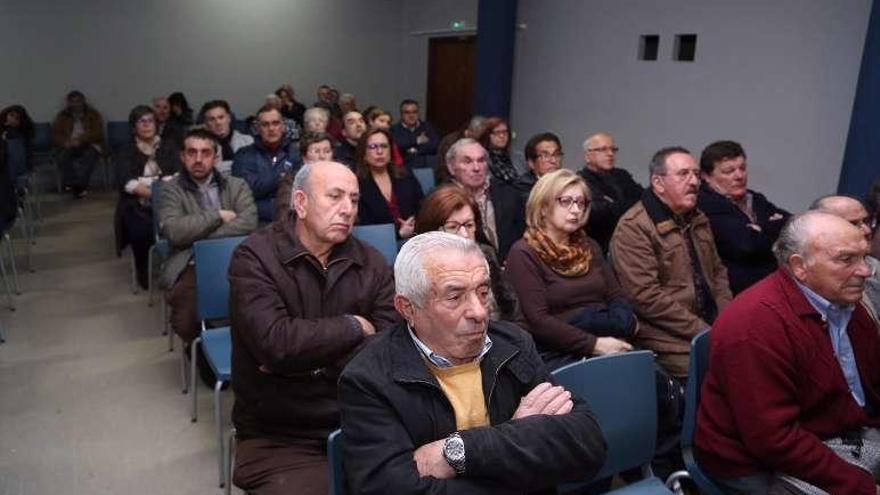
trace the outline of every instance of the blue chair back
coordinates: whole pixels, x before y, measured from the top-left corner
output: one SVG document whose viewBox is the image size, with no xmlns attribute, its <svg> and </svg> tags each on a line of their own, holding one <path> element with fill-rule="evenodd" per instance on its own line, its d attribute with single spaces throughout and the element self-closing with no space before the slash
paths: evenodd
<svg viewBox="0 0 880 495">
<path fill-rule="evenodd" d="M 681 436 L 681 444 L 685 466 L 691 477 L 697 485 L 701 493 L 708 495 L 723 495 L 723 491 L 715 483 L 708 474 L 701 469 L 694 456 L 694 437 L 697 412 L 699 405 L 701 385 L 709 366 L 710 330 L 705 330 L 692 339 L 689 361 L 689 378 L 686 388 L 685 411 Z"/>
<path fill-rule="evenodd" d="M 27 176 L 28 172 L 26 144 L 23 139 L 20 138 L 6 139 L 6 151 L 7 163 L 9 168 L 10 178 L 14 181 L 20 177 Z"/>
<path fill-rule="evenodd" d="M 567 365 L 553 372 L 554 380 L 573 394 L 585 400 L 591 407 L 606 439 L 608 448 L 605 464 L 593 479 L 598 480 L 635 467 L 643 467 L 643 472 L 650 473 L 650 462 L 654 454 L 657 428 L 657 416 L 654 361 L 651 351 L 634 351 L 626 353 L 601 356 Z"/>
<path fill-rule="evenodd" d="M 330 495 L 348 495 L 348 489 L 344 470 L 342 446 L 343 440 L 342 429 L 337 429 L 328 436 L 328 461 L 330 472 Z"/>
<path fill-rule="evenodd" d="M 46 153 L 51 151 L 52 147 L 51 124 L 47 122 L 35 123 L 34 128 L 35 132 L 33 142 L 34 151 L 40 153 Z"/>
<path fill-rule="evenodd" d="M 200 321 L 229 317 L 229 294 L 230 290 L 227 271 L 234 250 L 247 236 L 231 237 L 196 241 L 193 245 L 193 253 L 195 265 L 197 304 L 197 314 Z"/>
<path fill-rule="evenodd" d="M 423 192 L 426 195 L 435 187 L 435 180 L 433 168 L 416 168 L 411 170 L 411 171 L 420 184 Z"/>
<path fill-rule="evenodd" d="M 129 142 L 132 138 L 131 130 L 128 121 L 111 121 L 107 123 L 107 135 L 108 151 L 113 152 Z"/>
<path fill-rule="evenodd" d="M 389 264 L 393 266 L 397 253 L 397 244 L 395 228 L 394 224 L 381 224 L 377 225 L 363 225 L 355 226 L 353 230 L 353 235 L 361 241 L 371 245 L 381 253 Z"/>
</svg>

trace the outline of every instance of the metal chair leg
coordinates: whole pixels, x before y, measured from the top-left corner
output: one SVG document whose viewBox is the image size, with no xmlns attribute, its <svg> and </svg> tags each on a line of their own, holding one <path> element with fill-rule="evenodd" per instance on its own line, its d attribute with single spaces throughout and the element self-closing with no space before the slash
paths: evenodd
<svg viewBox="0 0 880 495">
<path fill-rule="evenodd" d="M 155 255 L 155 244 L 149 248 L 148 253 L 148 306 L 152 307 L 154 303 L 154 272 L 153 274 Z"/>
<path fill-rule="evenodd" d="M 3 255 L 0 251 L 0 277 L 1 275 L 5 286 L 9 310 L 14 312 L 15 307 L 12 288 L 9 281 L 7 274 L 5 263 L 3 259 Z M 8 236 L 4 235 L 0 240 L 0 244 L 2 244 L 4 239 L 8 242 Z"/>
<path fill-rule="evenodd" d="M 188 394 L 188 382 L 186 360 L 186 349 L 183 345 L 181 349 L 180 362 L 180 367 L 181 375 L 182 387 L 181 394 Z"/>
<path fill-rule="evenodd" d="M 191 422 L 197 422 L 198 411 L 197 394 L 198 387 L 196 381 L 196 373 L 197 375 L 196 363 L 197 355 L 196 350 L 197 346 L 201 341 L 201 337 L 197 337 L 191 344 L 190 353 L 191 354 L 190 369 L 189 386 L 192 399 Z"/>
<path fill-rule="evenodd" d="M 18 280 L 17 269 L 16 267 L 15 256 L 11 239 L 8 232 L 4 234 L 7 244 L 7 250 L 10 258 L 10 262 L 12 273 L 13 279 L 13 283 L 15 294 L 20 295 L 21 292 Z"/>
<path fill-rule="evenodd" d="M 223 381 L 217 380 L 214 387 L 214 413 L 218 438 L 218 443 L 220 450 L 218 457 L 218 465 L 219 487 L 223 489 L 225 480 L 224 471 L 224 460 L 225 456 L 224 451 L 225 449 L 223 435 L 223 419 L 221 395 Z"/>
<path fill-rule="evenodd" d="M 234 461 L 234 450 L 236 434 L 236 430 L 233 425 L 228 434 L 227 446 L 224 453 L 225 457 L 225 495 L 231 495 L 233 465 Z"/>
</svg>

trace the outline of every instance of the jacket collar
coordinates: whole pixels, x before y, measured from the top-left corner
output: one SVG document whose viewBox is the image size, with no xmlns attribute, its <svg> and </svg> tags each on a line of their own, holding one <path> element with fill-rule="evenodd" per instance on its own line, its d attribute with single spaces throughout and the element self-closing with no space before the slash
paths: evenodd
<svg viewBox="0 0 880 495">
<path fill-rule="evenodd" d="M 659 234 L 664 235 L 674 230 L 684 228 L 689 226 L 694 227 L 708 222 L 708 220 L 697 208 L 682 215 L 675 215 L 667 205 L 660 200 L 649 186 L 644 191 L 642 195 L 642 202 L 649 217 L 655 225 Z"/>
<path fill-rule="evenodd" d="M 804 293 L 798 286 L 792 275 L 784 267 L 779 267 L 776 272 L 779 280 L 779 284 L 781 291 L 795 313 L 799 316 L 813 316 L 817 318 L 821 318 L 821 314 L 809 301 L 807 297 Z"/>
<path fill-rule="evenodd" d="M 421 353 L 409 335 L 405 321 L 392 329 L 389 337 L 389 349 L 391 378 L 396 382 L 415 382 L 431 384 L 435 386 L 439 386 L 436 379 L 431 373 Z M 488 353 L 484 356 L 480 366 L 484 377 L 484 384 L 489 373 L 493 378 L 498 369 L 507 363 L 509 368 L 520 381 L 527 383 L 533 372 L 513 358 L 520 352 L 519 348 L 510 342 L 510 338 L 504 335 L 510 331 L 500 327 L 494 322 L 489 322 L 489 334 L 492 341 L 492 346 Z"/>
<path fill-rule="evenodd" d="M 254 140 L 254 144 L 256 148 L 266 153 L 279 153 L 288 154 L 291 143 L 287 136 L 283 136 L 280 146 L 274 152 L 269 149 L 265 144 L 260 136 L 256 136 Z"/>
<path fill-rule="evenodd" d="M 181 168 L 180 173 L 180 179 L 182 188 L 188 191 L 193 192 L 198 190 L 198 185 L 185 168 Z M 212 172 L 212 176 L 211 181 L 217 184 L 218 188 L 222 191 L 226 185 L 226 179 L 215 168 Z"/>
<path fill-rule="evenodd" d="M 286 265 L 299 258 L 307 258 L 320 267 L 316 257 L 310 253 L 298 238 L 295 232 L 295 215 L 282 215 L 282 216 L 270 225 L 277 249 L 279 260 Z M 333 263 L 341 261 L 348 261 L 361 266 L 366 265 L 366 257 L 363 249 L 352 234 L 347 239 L 333 248 L 328 259 L 328 266 Z"/>
</svg>

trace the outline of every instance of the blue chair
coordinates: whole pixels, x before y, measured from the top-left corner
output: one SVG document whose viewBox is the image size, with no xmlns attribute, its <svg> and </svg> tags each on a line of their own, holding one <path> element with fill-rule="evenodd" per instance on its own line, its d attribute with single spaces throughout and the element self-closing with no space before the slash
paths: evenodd
<svg viewBox="0 0 880 495">
<path fill-rule="evenodd" d="M 426 196 L 435 186 L 434 170 L 431 168 L 416 168 L 411 171 L 420 184 L 423 192 Z"/>
<path fill-rule="evenodd" d="M 342 446 L 343 442 L 343 435 L 341 429 L 337 429 L 328 435 L 328 446 L 327 450 L 328 456 L 328 463 L 330 471 L 330 495 L 348 495 L 349 490 L 347 484 L 344 470 Z"/>
<path fill-rule="evenodd" d="M 197 422 L 196 346 L 200 342 L 205 356 L 216 378 L 214 389 L 214 413 L 220 450 L 218 459 L 220 486 L 224 487 L 224 459 L 223 422 L 220 393 L 223 385 L 231 380 L 231 341 L 230 326 L 212 329 L 207 328 L 207 321 L 227 318 L 229 314 L 229 284 L 227 274 L 229 264 L 234 250 L 247 236 L 232 237 L 197 241 L 193 245 L 195 268 L 197 300 L 197 312 L 202 328 L 200 336 L 193 341 L 191 348 L 190 388 L 192 392 L 192 422 Z"/>
<path fill-rule="evenodd" d="M 620 494 L 673 494 L 660 479 L 654 476 L 650 464 L 654 454 L 657 430 L 655 376 L 653 354 L 649 351 L 635 351 L 627 353 L 602 356 L 567 365 L 553 372 L 554 380 L 573 394 L 587 401 L 595 414 L 607 442 L 608 449 L 605 463 L 593 479 L 560 487 L 560 493 L 584 487 L 597 480 L 608 478 L 618 473 L 640 467 L 643 479 L 607 493 Z"/>
<path fill-rule="evenodd" d="M 353 235 L 361 241 L 371 245 L 381 253 L 389 264 L 393 266 L 398 250 L 395 228 L 394 224 L 379 224 L 377 225 L 359 225 L 354 227 L 353 231 Z"/>
<path fill-rule="evenodd" d="M 692 339 L 689 363 L 689 378 L 686 388 L 685 411 L 681 436 L 681 443 L 684 462 L 689 476 L 696 484 L 700 492 L 705 495 L 721 495 L 725 493 L 699 465 L 694 454 L 694 439 L 697 411 L 699 406 L 701 385 L 709 366 L 709 356 L 710 330 L 705 330 Z"/>
</svg>

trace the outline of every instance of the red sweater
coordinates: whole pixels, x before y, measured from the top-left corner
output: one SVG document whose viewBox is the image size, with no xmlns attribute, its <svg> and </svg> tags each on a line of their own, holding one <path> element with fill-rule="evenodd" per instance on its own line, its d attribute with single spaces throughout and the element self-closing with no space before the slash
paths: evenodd
<svg viewBox="0 0 880 495">
<path fill-rule="evenodd" d="M 826 325 L 789 275 L 781 268 L 731 301 L 711 328 L 710 366 L 702 386 L 695 436 L 698 458 L 707 470 L 717 477 L 730 479 L 754 474 L 759 471 L 778 471 L 804 480 L 830 493 L 875 495 L 875 483 L 871 475 L 837 456 L 821 441 L 862 427 L 880 425 L 877 417 L 869 417 L 853 398 L 835 356 Z M 859 305 L 853 314 L 848 330 L 865 394 L 867 409 L 876 411 L 880 405 L 880 341 L 877 330 L 864 308 Z"/>
</svg>

